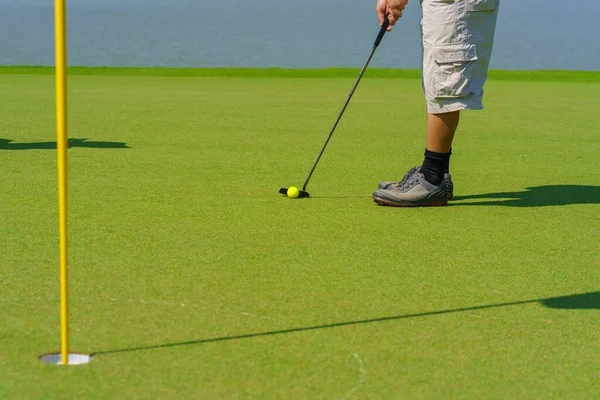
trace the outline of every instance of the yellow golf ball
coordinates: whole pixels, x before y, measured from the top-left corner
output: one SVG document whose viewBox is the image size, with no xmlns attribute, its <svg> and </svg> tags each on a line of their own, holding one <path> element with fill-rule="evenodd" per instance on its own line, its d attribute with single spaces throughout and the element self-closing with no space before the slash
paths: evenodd
<svg viewBox="0 0 600 400">
<path fill-rule="evenodd" d="M 298 198 L 299 194 L 299 192 L 298 188 L 291 186 L 293 187 L 288 188 L 287 192 L 287 196 L 292 199 Z"/>
</svg>

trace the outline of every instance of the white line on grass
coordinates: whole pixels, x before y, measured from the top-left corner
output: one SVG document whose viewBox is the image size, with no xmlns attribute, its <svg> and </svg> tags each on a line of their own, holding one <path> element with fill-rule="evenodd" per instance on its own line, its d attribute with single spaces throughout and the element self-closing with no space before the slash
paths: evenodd
<svg viewBox="0 0 600 400">
<path fill-rule="evenodd" d="M 361 358 L 359 354 L 355 353 L 353 353 L 354 358 L 356 359 L 359 365 L 359 370 L 361 375 L 359 381 L 351 390 L 341 397 L 341 400 L 348 398 L 358 391 L 366 379 L 367 371 Z"/>
</svg>

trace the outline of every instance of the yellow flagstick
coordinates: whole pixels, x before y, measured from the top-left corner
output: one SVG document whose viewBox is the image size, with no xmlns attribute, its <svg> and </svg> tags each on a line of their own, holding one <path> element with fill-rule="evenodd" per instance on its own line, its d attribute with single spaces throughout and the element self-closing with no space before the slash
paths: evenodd
<svg viewBox="0 0 600 400">
<path fill-rule="evenodd" d="M 56 96 L 57 144 L 58 174 L 59 206 L 60 250 L 60 283 L 61 313 L 61 359 L 63 365 L 69 365 L 68 304 L 68 263 L 67 240 L 67 150 L 68 146 L 67 123 L 67 108 L 66 51 L 66 9 L 65 0 L 55 0 L 55 18 Z"/>
</svg>

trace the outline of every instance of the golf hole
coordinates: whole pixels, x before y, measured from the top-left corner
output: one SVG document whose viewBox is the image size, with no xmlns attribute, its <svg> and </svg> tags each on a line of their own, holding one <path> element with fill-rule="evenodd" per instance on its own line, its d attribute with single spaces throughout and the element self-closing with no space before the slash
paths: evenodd
<svg viewBox="0 0 600 400">
<path fill-rule="evenodd" d="M 92 356 L 84 354 L 77 353 L 73 353 L 68 355 L 68 365 L 84 365 L 90 363 L 92 359 Z M 48 354 L 40 357 L 40 361 L 50 364 L 59 365 L 63 365 L 62 358 L 62 354 Z"/>
</svg>

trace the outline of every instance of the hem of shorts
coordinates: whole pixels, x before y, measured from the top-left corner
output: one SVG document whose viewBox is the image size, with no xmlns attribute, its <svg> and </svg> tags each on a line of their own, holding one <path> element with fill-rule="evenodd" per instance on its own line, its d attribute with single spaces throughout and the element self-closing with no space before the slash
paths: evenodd
<svg viewBox="0 0 600 400">
<path fill-rule="evenodd" d="M 445 105 L 442 108 L 438 105 L 427 104 L 428 114 L 441 114 L 459 111 L 483 110 L 484 108 L 482 104 L 475 105 L 464 102 L 456 101 L 451 104 Z"/>
</svg>

